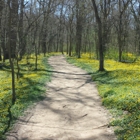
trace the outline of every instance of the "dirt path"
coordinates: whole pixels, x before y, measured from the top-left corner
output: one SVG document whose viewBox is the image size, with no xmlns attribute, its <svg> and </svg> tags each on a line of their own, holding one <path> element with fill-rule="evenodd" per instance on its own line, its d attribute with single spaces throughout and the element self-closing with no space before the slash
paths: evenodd
<svg viewBox="0 0 140 140">
<path fill-rule="evenodd" d="M 108 122 L 109 116 L 105 108 L 101 105 L 101 101 L 96 88 L 95 84 L 92 82 L 90 77 L 85 71 L 70 64 L 68 64 L 63 56 L 54 56 L 49 59 L 50 64 L 53 68 L 53 73 L 52 80 L 47 86 L 47 91 L 45 100 L 42 101 L 36 104 L 34 108 L 28 110 L 28 114 L 26 117 L 22 117 L 16 124 L 13 130 L 8 134 L 11 135 L 7 137 L 7 140 L 116 140 L 113 131 L 108 126 Z"/>
</svg>

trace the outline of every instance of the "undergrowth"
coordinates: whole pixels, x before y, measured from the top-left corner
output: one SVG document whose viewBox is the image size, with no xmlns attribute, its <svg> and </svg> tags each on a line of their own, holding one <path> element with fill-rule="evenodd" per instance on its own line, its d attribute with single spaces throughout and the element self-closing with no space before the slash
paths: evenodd
<svg viewBox="0 0 140 140">
<path fill-rule="evenodd" d="M 89 54 L 83 54 L 81 59 L 78 59 L 73 57 L 69 57 L 67 58 L 69 62 L 74 64 L 84 69 L 89 72 L 92 76 L 93 81 L 95 81 L 97 85 L 99 93 L 102 98 L 102 101 L 103 105 L 110 109 L 111 112 L 113 116 L 113 118 L 109 124 L 115 127 L 115 132 L 118 137 L 118 140 L 140 140 L 140 60 L 138 60 L 134 63 L 121 63 L 110 59 L 106 60 L 105 61 L 105 67 L 106 71 L 104 72 L 98 72 L 98 60 L 92 59 L 89 58 Z M 131 57 L 130 53 L 129 55 L 128 53 L 129 57 Z"/>
<path fill-rule="evenodd" d="M 43 93 L 45 93 L 46 90 L 45 87 L 46 82 L 50 80 L 50 76 L 51 74 L 49 71 L 50 67 L 47 62 L 48 57 L 43 57 L 43 55 L 39 55 L 41 56 L 38 56 L 38 69 L 36 70 L 34 70 L 35 66 L 34 67 L 35 60 L 34 56 L 30 56 L 28 59 L 25 57 L 19 62 L 20 70 L 20 77 L 18 81 L 17 79 L 15 84 L 16 90 L 16 102 L 14 106 L 12 108 L 13 121 L 17 119 L 29 105 L 33 104 L 33 103 L 43 99 L 44 98 Z M 3 133 L 6 127 L 7 127 L 8 117 L 8 108 L 11 103 L 11 71 L 8 60 L 6 61 L 4 65 L 0 68 L 0 112 L 0 139 L 4 139 L 4 135 Z M 15 72 L 17 71 L 15 66 Z"/>
</svg>

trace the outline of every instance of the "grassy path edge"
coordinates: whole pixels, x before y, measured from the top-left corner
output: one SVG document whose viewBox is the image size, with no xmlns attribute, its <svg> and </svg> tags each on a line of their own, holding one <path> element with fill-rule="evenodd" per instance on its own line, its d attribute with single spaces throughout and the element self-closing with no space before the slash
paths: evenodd
<svg viewBox="0 0 140 140">
<path fill-rule="evenodd" d="M 51 69 L 52 69 L 48 63 L 48 60 L 49 56 L 42 58 L 41 59 L 41 65 L 43 66 L 43 70 L 42 67 L 39 67 L 37 71 L 32 72 L 32 73 L 36 73 L 36 76 L 38 71 L 42 71 L 42 73 L 39 72 L 39 78 L 35 79 L 36 80 L 38 81 L 34 82 L 34 78 L 33 79 L 27 78 L 28 82 L 26 86 L 27 88 L 25 96 L 24 97 L 24 93 L 21 98 L 19 95 L 18 95 L 16 103 L 12 108 L 13 119 L 11 129 L 13 125 L 20 116 L 24 115 L 24 113 L 27 109 L 28 108 L 32 106 L 36 103 L 44 99 L 44 95 L 46 91 L 46 86 L 45 88 L 46 83 L 50 81 L 51 79 Z M 4 130 L 4 126 L 3 128 L 0 128 L 0 139 L 3 140 L 5 139 L 5 135 L 2 134 Z M 23 91 L 24 89 L 25 88 L 21 89 Z M 5 122 L 3 123 L 6 123 L 6 119 Z M 28 93 L 28 97 L 27 95 Z"/>
<path fill-rule="evenodd" d="M 110 123 L 111 126 L 114 126 L 115 132 L 118 137 L 118 140 L 140 140 L 140 113 L 139 109 L 140 105 L 139 98 L 140 97 L 138 93 L 129 93 L 130 89 L 131 91 L 131 86 L 126 85 L 130 83 L 127 80 L 128 77 L 123 78 L 125 72 L 124 70 L 108 71 L 102 72 L 98 72 L 97 69 L 97 64 L 96 60 L 92 60 L 88 59 L 86 64 L 85 60 L 77 59 L 73 57 L 66 57 L 68 62 L 77 66 L 85 70 L 91 75 L 93 80 L 96 84 L 100 95 L 102 98 L 102 103 L 111 113 L 113 117 L 113 118 Z M 111 76 L 115 73 L 116 75 L 116 72 L 118 77 L 120 73 L 122 73 L 120 77 L 119 78 Z M 126 74 L 130 72 L 128 71 L 130 70 L 126 71 Z M 123 82 L 118 80 L 122 79 L 121 80 L 123 79 Z M 135 90 L 135 87 L 132 89 Z M 92 65 L 91 63 L 90 61 L 92 61 Z M 122 65 L 121 62 L 120 65 Z"/>
</svg>

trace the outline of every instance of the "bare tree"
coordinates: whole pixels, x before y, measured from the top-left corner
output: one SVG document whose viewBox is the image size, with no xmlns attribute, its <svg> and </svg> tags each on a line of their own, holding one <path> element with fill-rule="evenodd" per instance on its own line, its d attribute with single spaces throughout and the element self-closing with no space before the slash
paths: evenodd
<svg viewBox="0 0 140 140">
<path fill-rule="evenodd" d="M 83 25 L 84 19 L 83 21 L 84 16 L 83 18 L 84 8 L 85 10 L 84 6 L 84 2 L 79 1 L 81 0 L 76 0 L 76 53 L 78 58 L 82 57 L 81 56 L 80 53 L 82 46 L 82 35 Z"/>
<path fill-rule="evenodd" d="M 136 51 L 138 50 L 138 54 L 140 55 L 140 1 L 138 0 L 134 1 L 135 2 L 131 1 L 132 13 L 134 17 L 135 22 L 134 27 L 135 25 L 135 38 L 134 39 Z"/>
<path fill-rule="evenodd" d="M 102 36 L 103 38 L 102 29 L 102 22 L 100 16 L 99 18 L 99 14 L 97 6 L 95 0 L 92 0 L 92 2 L 95 14 L 97 23 L 98 25 L 98 37 L 99 51 L 99 62 L 100 60 L 99 65 L 99 71 L 104 71 L 104 54 L 103 41 Z"/>
<path fill-rule="evenodd" d="M 123 15 L 124 15 L 127 8 L 131 0 L 125 0 L 127 1 L 123 0 L 118 0 L 117 5 L 118 9 L 117 10 L 118 15 L 117 13 L 118 16 L 115 16 L 118 18 L 114 20 L 118 21 L 116 22 L 116 26 L 115 26 L 117 30 L 117 36 L 118 42 L 118 46 L 119 50 L 118 48 L 119 52 L 118 50 L 119 54 L 118 52 L 119 56 L 119 60 L 121 63 L 122 59 L 122 53 L 123 49 L 122 51 L 123 47 L 123 38 L 124 30 L 123 26 L 124 22 L 124 18 Z"/>
<path fill-rule="evenodd" d="M 2 40 L 2 27 L 1 23 L 2 17 L 2 12 L 4 4 L 3 0 L 0 0 L 0 39 L 1 37 L 0 41 L 2 42 L 1 38 Z M 1 51 L 1 45 L 0 48 L 0 62 L 2 60 Z"/>
</svg>

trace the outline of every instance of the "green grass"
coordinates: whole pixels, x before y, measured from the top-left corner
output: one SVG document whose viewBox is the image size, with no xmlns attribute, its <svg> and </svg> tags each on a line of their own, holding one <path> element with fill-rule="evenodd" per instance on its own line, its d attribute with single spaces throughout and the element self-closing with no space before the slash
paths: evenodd
<svg viewBox="0 0 140 140">
<path fill-rule="evenodd" d="M 116 135 L 117 135 L 118 139 L 119 140 L 140 140 L 140 84 L 140 61 L 135 62 L 130 64 L 120 63 L 116 61 L 112 60 L 105 60 L 105 67 L 106 71 L 104 72 L 98 72 L 98 61 L 93 59 L 89 59 L 89 54 L 83 54 L 81 59 L 77 59 L 73 57 L 69 58 L 70 57 L 67 58 L 69 62 L 74 64 L 84 69 L 91 74 L 93 81 L 95 81 L 96 82 L 99 93 L 102 98 L 102 101 L 103 105 L 107 107 L 111 112 L 113 116 L 113 118 L 110 123 L 110 125 L 114 126 Z"/>
<path fill-rule="evenodd" d="M 38 101 L 44 99 L 44 94 L 46 90 L 45 87 L 46 82 L 51 80 L 50 79 L 51 73 L 47 71 L 51 69 L 48 63 L 47 62 L 48 57 L 43 57 L 43 55 L 40 55 L 38 59 L 38 70 L 35 71 L 34 68 L 34 60 L 35 62 L 34 56 L 32 56 L 27 60 L 29 61 L 31 66 L 29 70 L 29 68 L 27 65 L 27 61 L 25 57 L 22 61 L 19 62 L 19 63 L 21 71 L 20 72 L 20 79 L 18 80 L 16 80 L 16 91 L 17 99 L 15 104 L 12 108 L 13 120 L 14 118 L 13 122 L 21 115 L 22 115 L 24 110 L 29 106 Z M 0 94 L 0 139 L 4 138 L 3 133 L 4 131 L 7 126 L 8 119 L 8 108 L 10 104 L 11 106 L 11 76 L 10 67 L 8 61 L 7 61 L 4 66 L 0 69 Z M 15 70 L 16 72 L 16 67 Z"/>
</svg>

